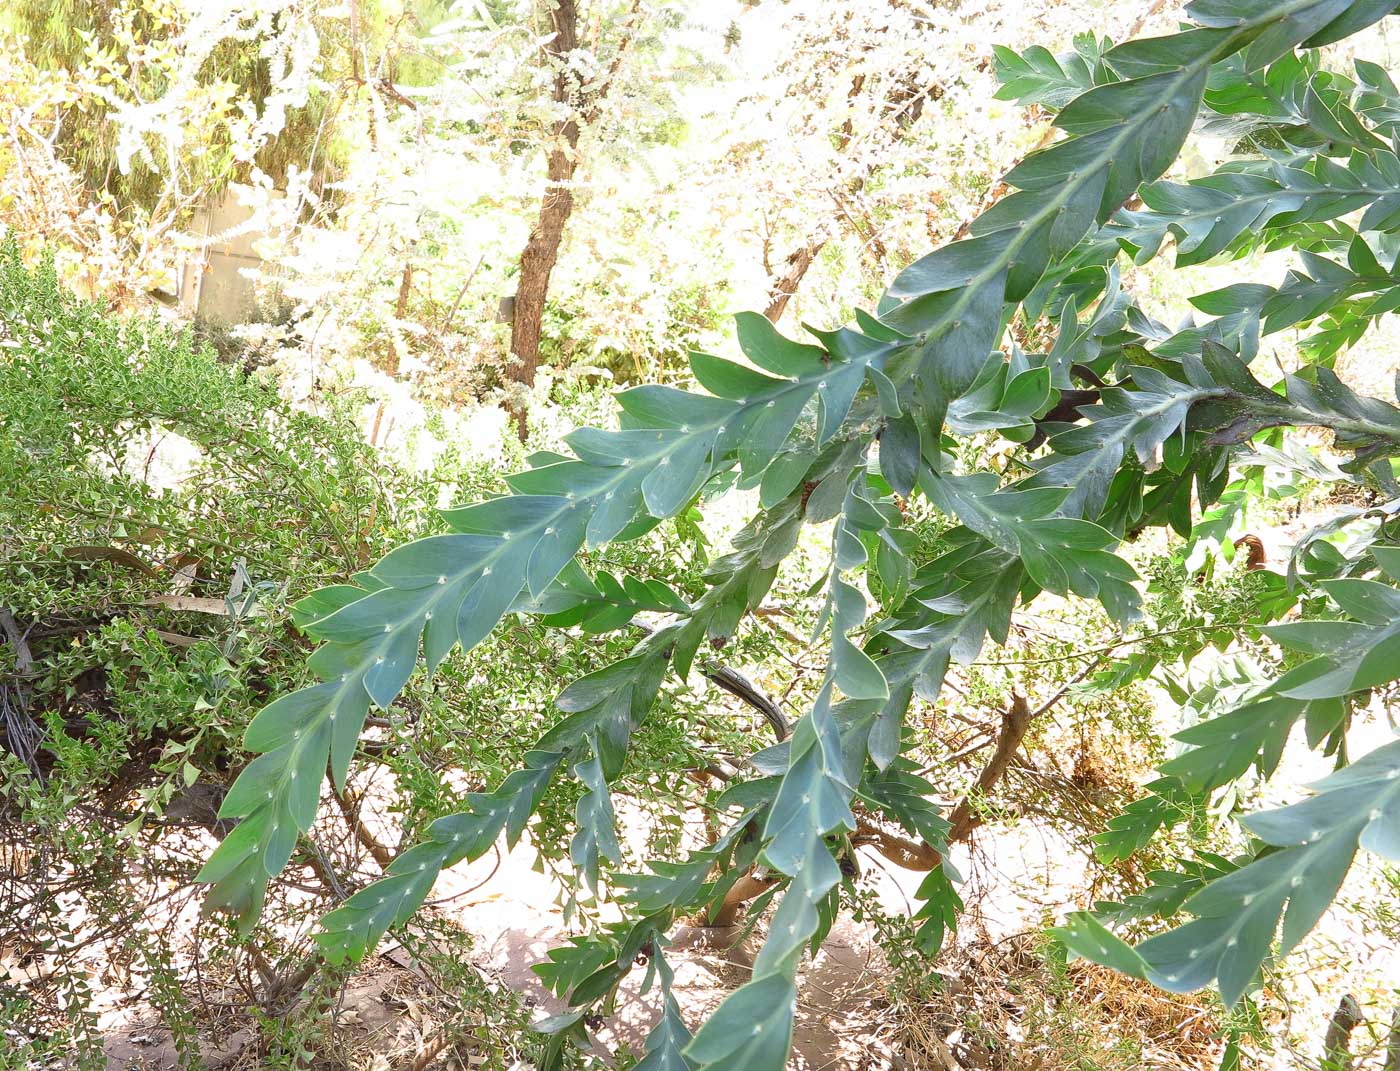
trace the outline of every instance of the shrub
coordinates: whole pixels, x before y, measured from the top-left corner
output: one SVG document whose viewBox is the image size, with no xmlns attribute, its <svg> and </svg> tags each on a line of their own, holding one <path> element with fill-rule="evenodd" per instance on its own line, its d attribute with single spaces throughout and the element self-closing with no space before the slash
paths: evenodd
<svg viewBox="0 0 1400 1071">
<path fill-rule="evenodd" d="M 144 1000 L 172 1032 L 181 1058 L 197 1063 L 201 1040 L 230 1027 L 227 1015 L 208 1003 L 206 985 L 249 984 L 265 1017 L 266 1052 L 309 1043 L 318 1009 L 310 995 L 343 984 L 345 972 L 304 971 L 305 908 L 282 905 L 258 949 L 235 944 L 222 923 L 191 925 L 198 858 L 229 829 L 215 814 L 241 759 L 237 743 L 265 697 L 304 683 L 305 642 L 285 623 L 287 597 L 357 569 L 409 530 L 421 530 L 435 482 L 402 474 L 381 462 L 341 412 L 318 417 L 292 410 L 265 384 L 155 321 L 115 318 L 63 291 L 49 262 L 30 270 L 11 241 L 0 250 L 0 620 L 5 664 L 0 669 L 0 808 L 0 943 L 13 969 L 0 988 L 1 1067 L 33 1067 L 58 1058 L 105 1067 L 97 1014 L 115 999 Z M 465 935 L 444 930 L 422 948 L 422 962 L 433 977 L 454 977 L 459 1010 L 491 1006 L 503 1022 L 518 1014 L 512 998 L 463 982 Z M 322 852 L 322 878 L 296 882 L 326 909 L 336 901 L 334 882 L 359 883 L 360 855 L 345 848 L 348 816 L 334 809 L 340 827 Z"/>
</svg>

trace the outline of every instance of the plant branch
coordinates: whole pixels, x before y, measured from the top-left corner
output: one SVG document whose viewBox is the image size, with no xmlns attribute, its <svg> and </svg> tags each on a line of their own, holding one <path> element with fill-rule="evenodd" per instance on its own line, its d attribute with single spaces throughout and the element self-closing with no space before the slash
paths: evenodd
<svg viewBox="0 0 1400 1071">
<path fill-rule="evenodd" d="M 1005 712 L 993 753 L 974 785 L 954 809 L 949 819 L 951 827 L 947 843 L 952 844 L 966 840 L 973 830 L 982 824 L 982 819 L 974 814 L 973 805 L 976 798 L 986 795 L 1005 774 L 1030 725 L 1032 715 L 1023 696 L 1015 695 L 1010 708 Z M 1055 698 L 1037 710 L 1041 713 L 1065 693 L 1063 689 Z"/>
<path fill-rule="evenodd" d="M 333 790 L 332 794 L 355 838 L 370 854 L 382 870 L 387 870 L 394 858 L 394 853 L 371 833 L 361 819 L 359 800 L 350 798 L 349 791 L 343 792 Z"/>
<path fill-rule="evenodd" d="M 1364 1019 L 1359 1005 L 1354 996 L 1345 994 L 1330 1020 L 1324 1037 L 1323 1054 L 1321 1064 L 1323 1071 L 1349 1071 L 1352 1061 L 1349 1048 L 1351 1034 Z"/>
<path fill-rule="evenodd" d="M 1234 630 L 1254 626 L 1252 622 L 1222 622 L 1174 628 L 1121 639 L 1100 647 L 1083 649 L 1066 655 L 1032 659 L 997 661 L 978 661 L 971 664 L 982 666 L 1009 667 L 1057 663 L 1073 659 L 1098 656 L 1110 653 L 1118 648 L 1167 636 L 1196 631 Z"/>
</svg>

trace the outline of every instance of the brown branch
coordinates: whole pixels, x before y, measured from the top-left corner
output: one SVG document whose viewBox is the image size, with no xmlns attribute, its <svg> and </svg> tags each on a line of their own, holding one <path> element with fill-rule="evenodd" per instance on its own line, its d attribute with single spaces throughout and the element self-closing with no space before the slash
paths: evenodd
<svg viewBox="0 0 1400 1071">
<path fill-rule="evenodd" d="M 1077 681 L 1087 674 L 1088 669 L 1067 683 L 1032 713 L 1024 697 L 1014 694 L 1010 709 L 1004 713 L 994 752 L 974 785 L 955 808 L 950 818 L 949 844 L 964 842 L 983 820 L 973 813 L 973 799 L 987 794 L 1002 778 L 1011 765 L 1032 720 L 1055 705 Z M 915 841 L 880 828 L 866 818 L 858 816 L 851 841 L 853 846 L 868 845 L 899 867 L 919 871 L 928 871 L 942 863 L 940 852 L 925 841 Z M 712 913 L 709 926 L 727 926 L 734 923 L 741 905 L 765 892 L 774 882 L 773 877 L 758 879 L 750 872 L 740 877 L 726 894 L 720 906 Z"/>
<path fill-rule="evenodd" d="M 344 793 L 332 789 L 332 794 L 356 839 L 370 854 L 382 869 L 387 871 L 394 858 L 393 852 L 376 838 L 364 825 L 360 815 L 361 809 L 361 800 L 352 798 L 348 790 Z"/>
<path fill-rule="evenodd" d="M 903 868 L 919 871 L 930 871 L 942 862 L 941 854 L 925 841 L 914 841 L 878 827 L 865 818 L 858 816 L 856 830 L 851 840 L 853 846 L 867 845 L 872 847 L 888 860 Z"/>
<path fill-rule="evenodd" d="M 740 906 L 764 893 L 776 883 L 776 877 L 757 878 L 750 872 L 739 877 L 725 895 L 720 905 L 711 915 L 708 925 L 715 927 L 725 927 L 734 925 Z"/>
<path fill-rule="evenodd" d="M 635 33 L 635 19 L 641 0 L 634 0 L 612 64 L 600 87 L 585 96 L 568 64 L 568 54 L 579 48 L 577 0 L 555 0 L 550 16 L 555 37 L 543 50 L 559 64 L 552 91 L 555 102 L 569 106 L 569 112 L 556 123 L 547 158 L 546 184 L 536 222 L 522 251 L 511 323 L 510 353 L 515 360 L 506 369 L 507 378 L 527 389 L 534 385 L 538 368 L 543 316 L 552 273 L 557 260 L 565 229 L 574 208 L 573 179 L 579 163 L 578 152 L 581 126 L 595 122 Z M 524 442 L 529 432 L 522 401 L 509 402 L 519 438 Z"/>
<path fill-rule="evenodd" d="M 1087 674 L 1087 670 L 1065 685 L 1032 713 L 1024 697 L 1015 694 L 1009 710 L 1005 712 L 994 751 L 975 784 L 957 805 L 950 817 L 949 844 L 959 843 L 967 839 L 983 820 L 973 813 L 973 802 L 979 796 L 985 796 L 1004 776 L 1010 767 L 1032 721 L 1056 704 L 1078 680 Z M 925 840 L 915 841 L 879 827 L 865 817 L 856 816 L 856 828 L 851 840 L 853 846 L 870 846 L 890 861 L 903 868 L 918 871 L 930 871 L 942 862 L 942 854 Z M 758 895 L 771 885 L 771 880 L 761 881 L 745 874 L 731 889 L 714 918 L 713 925 L 731 925 L 741 903 Z"/>
<path fill-rule="evenodd" d="M 452 1034 L 445 1028 L 423 1043 L 411 1060 L 407 1060 L 399 1065 L 401 1071 L 423 1071 L 445 1050 L 453 1043 Z"/>
<path fill-rule="evenodd" d="M 1166 5 L 1166 0 L 1155 0 L 1147 9 L 1143 11 L 1126 32 L 1121 36 L 1121 40 L 1126 41 L 1137 37 L 1149 19 L 1161 11 Z"/>
<path fill-rule="evenodd" d="M 1023 696 L 1015 695 L 1009 710 L 1004 713 L 1002 724 L 993 753 L 974 785 L 954 809 L 949 819 L 951 827 L 948 839 L 949 844 L 963 842 L 984 820 L 973 812 L 975 798 L 987 795 L 1005 774 L 1030 725 L 1031 714 Z"/>
<path fill-rule="evenodd" d="M 1351 1034 L 1364 1018 L 1360 1007 L 1354 996 L 1345 994 L 1329 1022 L 1324 1038 L 1322 1064 L 1323 1071 L 1349 1071 L 1352 1063 L 1349 1047 Z"/>
<path fill-rule="evenodd" d="M 1251 571 L 1256 571 L 1266 568 L 1268 561 L 1267 552 L 1262 541 L 1258 536 L 1251 534 L 1245 534 L 1234 541 L 1235 548 L 1247 547 L 1246 570 Z"/>
<path fill-rule="evenodd" d="M 702 674 L 718 687 L 741 700 L 759 712 L 768 723 L 778 741 L 786 740 L 791 730 L 785 716 L 773 701 L 756 687 L 748 678 L 729 667 L 708 660 L 702 667 Z"/>
<path fill-rule="evenodd" d="M 994 751 L 975 784 L 955 807 L 950 817 L 949 844 L 963 842 L 982 823 L 982 819 L 974 814 L 973 805 L 977 797 L 986 795 L 1002 778 L 1008 770 L 1032 720 L 1060 700 L 1073 682 L 1069 682 L 1033 713 L 1029 709 L 1023 696 L 1015 695 L 1009 710 L 1004 714 L 1001 728 L 996 738 Z M 942 863 L 941 854 L 925 841 L 914 841 L 880 828 L 862 817 L 858 817 L 852 844 L 871 846 L 888 860 L 906 869 L 928 871 Z"/>
<path fill-rule="evenodd" d="M 787 256 L 785 260 L 786 267 L 782 276 L 770 288 L 770 300 L 764 312 L 765 317 L 774 324 L 778 322 L 805 275 L 825 244 L 826 239 L 813 239 Z"/>
<path fill-rule="evenodd" d="M 1032 715 L 1023 696 L 1014 695 L 1011 707 L 1005 714 L 994 752 L 976 783 L 954 810 L 950 819 L 951 827 L 948 844 L 964 841 L 983 820 L 973 814 L 972 806 L 974 797 L 987 794 L 1001 779 L 1009 768 L 1033 718 L 1053 706 L 1068 690 L 1068 684 Z M 940 852 L 925 841 L 915 841 L 880 828 L 866 818 L 858 816 L 851 844 L 871 846 L 888 860 L 905 869 L 928 871 L 942 863 Z M 711 917 L 709 924 L 716 927 L 733 925 L 742 904 L 762 894 L 775 883 L 773 878 L 758 879 L 748 872 L 735 882 Z"/>
<path fill-rule="evenodd" d="M 583 116 L 585 124 L 592 124 L 599 116 L 604 98 L 608 95 L 619 72 L 627 51 L 635 36 L 636 19 L 641 7 L 641 0 L 634 0 L 626 16 L 626 27 L 619 42 L 616 53 L 600 86 L 589 94 L 592 103 Z"/>
</svg>

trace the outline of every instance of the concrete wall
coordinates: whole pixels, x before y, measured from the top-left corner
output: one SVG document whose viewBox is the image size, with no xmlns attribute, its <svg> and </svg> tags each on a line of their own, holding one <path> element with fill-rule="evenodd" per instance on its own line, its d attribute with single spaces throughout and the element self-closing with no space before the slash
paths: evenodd
<svg viewBox="0 0 1400 1071">
<path fill-rule="evenodd" d="M 203 254 L 191 254 L 180 272 L 178 302 L 182 315 L 209 323 L 229 325 L 247 322 L 255 317 L 257 302 L 254 282 L 243 275 L 239 269 L 262 267 L 263 261 L 254 250 L 254 244 L 264 233 L 248 226 L 254 210 L 239 203 L 237 187 L 231 186 L 206 207 L 197 211 L 191 225 L 191 233 L 208 239 Z"/>
</svg>

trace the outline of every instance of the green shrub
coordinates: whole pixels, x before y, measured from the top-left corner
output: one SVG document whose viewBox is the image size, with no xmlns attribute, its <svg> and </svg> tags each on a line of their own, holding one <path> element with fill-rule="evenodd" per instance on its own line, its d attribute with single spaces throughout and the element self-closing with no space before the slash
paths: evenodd
<svg viewBox="0 0 1400 1071">
<path fill-rule="evenodd" d="M 24 963 L 46 966 L 24 987 L 0 983 L 0 1025 L 22 1067 L 61 1057 L 101 1066 L 93 1001 L 100 990 L 140 991 L 122 978 L 144 978 L 147 998 L 191 1067 L 198 1061 L 198 1031 L 219 1023 L 191 980 L 191 948 L 203 940 L 203 969 L 218 978 L 250 972 L 250 951 L 229 941 L 221 923 L 202 934 L 164 929 L 192 895 L 199 854 L 229 827 L 215 818 L 226 784 L 242 762 L 238 743 L 265 697 L 305 682 L 306 643 L 286 622 L 287 599 L 358 569 L 401 535 L 425 525 L 437 481 L 404 475 L 381 462 L 341 411 L 313 417 L 281 402 L 274 386 L 231 366 L 158 321 L 115 318 L 61 290 L 50 265 L 27 268 L 9 241 L 0 250 L 0 553 L 0 693 L 5 719 L 0 725 L 0 945 Z M 290 956 L 304 928 L 292 922 L 266 934 L 269 956 Z M 353 863 L 333 851 L 328 862 L 355 882 Z M 103 967 L 95 981 L 86 966 L 96 951 Z"/>
</svg>

